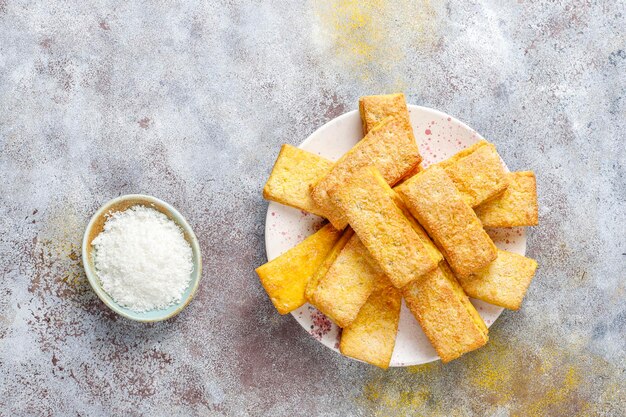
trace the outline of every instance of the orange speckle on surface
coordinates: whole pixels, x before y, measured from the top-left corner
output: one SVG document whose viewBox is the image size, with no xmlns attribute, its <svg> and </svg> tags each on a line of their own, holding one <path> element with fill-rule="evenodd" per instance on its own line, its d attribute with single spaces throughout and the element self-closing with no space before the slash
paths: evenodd
<svg viewBox="0 0 626 417">
<path fill-rule="evenodd" d="M 406 55 L 405 48 L 418 48 L 427 52 L 433 50 L 438 42 L 435 12 L 429 0 L 421 0 L 416 3 L 405 0 L 394 2 L 379 0 L 347 0 L 323 1 L 318 0 L 314 2 L 318 23 L 319 44 L 322 48 L 331 50 L 341 67 L 350 66 L 354 74 L 379 93 L 406 90 L 404 62 Z M 387 80 L 383 86 L 377 81 L 382 75 Z"/>
</svg>

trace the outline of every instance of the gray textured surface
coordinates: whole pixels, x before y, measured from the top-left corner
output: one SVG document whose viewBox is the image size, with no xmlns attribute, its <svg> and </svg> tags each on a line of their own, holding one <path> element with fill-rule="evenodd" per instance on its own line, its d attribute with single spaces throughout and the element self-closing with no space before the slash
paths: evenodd
<svg viewBox="0 0 626 417">
<path fill-rule="evenodd" d="M 193 5 L 189 2 L 43 2 L 0 0 L 0 415 L 402 415 L 625 415 L 626 310 L 625 179 L 626 81 L 626 6 L 615 1 L 436 1 L 398 2 L 393 6 L 378 1 L 302 2 Z M 405 90 L 409 102 L 436 108 L 458 117 L 495 142 L 511 169 L 533 169 L 538 175 L 541 225 L 529 232 L 529 253 L 541 266 L 520 312 L 505 312 L 491 329 L 489 346 L 449 364 L 384 371 L 340 357 L 309 337 L 291 317 L 275 314 L 252 269 L 264 262 L 263 224 L 266 207 L 260 192 L 281 143 L 298 144 L 321 124 L 356 106 L 359 95 Z M 100 204 L 117 195 L 140 192 L 154 195 L 174 204 L 197 230 L 206 266 L 198 296 L 179 317 L 162 324 L 138 325 L 111 315 L 88 288 L 79 259 L 81 235 L 88 219 Z"/>
</svg>

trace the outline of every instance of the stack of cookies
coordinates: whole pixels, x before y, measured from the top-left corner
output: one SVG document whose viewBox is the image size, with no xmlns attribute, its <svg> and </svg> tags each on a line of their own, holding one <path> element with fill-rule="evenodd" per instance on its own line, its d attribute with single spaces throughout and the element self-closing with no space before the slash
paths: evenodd
<svg viewBox="0 0 626 417">
<path fill-rule="evenodd" d="M 483 228 L 533 226 L 538 222 L 536 184 L 533 172 L 506 172 L 494 145 L 482 140 L 448 159 L 423 169 L 403 93 L 364 97 L 358 102 L 365 136 L 336 162 L 288 145 L 283 145 L 263 192 L 265 198 L 324 217 L 330 222 L 290 250 L 256 270 L 266 291 L 279 313 L 286 314 L 309 302 L 342 328 L 340 349 L 343 354 L 384 368 L 388 367 L 393 352 L 403 298 L 444 363 L 484 345 L 488 339 L 488 329 L 467 296 L 516 311 L 519 307 L 538 266 L 534 260 L 497 248 Z"/>
</svg>

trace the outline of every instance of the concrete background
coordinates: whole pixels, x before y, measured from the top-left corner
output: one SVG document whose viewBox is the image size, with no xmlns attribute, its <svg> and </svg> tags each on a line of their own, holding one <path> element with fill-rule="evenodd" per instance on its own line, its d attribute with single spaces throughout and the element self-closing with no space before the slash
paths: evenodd
<svg viewBox="0 0 626 417">
<path fill-rule="evenodd" d="M 626 78 L 626 5 L 618 1 L 423 1 L 239 2 L 109 1 L 44 2 L 0 0 L 0 415 L 178 415 L 354 415 L 621 416 L 626 414 L 626 302 L 625 184 Z M 263 185 L 282 143 L 298 144 L 325 121 L 356 107 L 360 95 L 404 91 L 410 103 L 436 108 L 456 116 L 494 142 L 512 170 L 531 169 L 538 175 L 541 225 L 529 231 L 528 255 L 539 260 L 540 268 L 520 312 L 505 312 L 492 328 L 488 346 L 451 363 L 384 371 L 340 357 L 309 337 L 291 317 L 276 314 L 252 270 L 265 261 Z M 88 287 L 79 258 L 81 236 L 90 215 L 107 199 L 126 193 L 149 193 L 176 205 L 195 228 L 205 257 L 204 279 L 196 299 L 181 315 L 165 323 L 145 325 L 122 320 L 107 310 Z"/>
</svg>

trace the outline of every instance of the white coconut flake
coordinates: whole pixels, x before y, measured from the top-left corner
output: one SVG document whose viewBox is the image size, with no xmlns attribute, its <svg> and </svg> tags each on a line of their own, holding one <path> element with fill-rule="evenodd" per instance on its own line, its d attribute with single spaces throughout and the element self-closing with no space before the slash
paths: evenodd
<svg viewBox="0 0 626 417">
<path fill-rule="evenodd" d="M 181 301 L 182 296 L 189 285 L 193 268 L 192 251 L 179 226 L 165 215 L 157 210 L 145 206 L 137 205 L 124 211 L 111 214 L 104 224 L 104 229 L 92 242 L 94 249 L 94 264 L 103 289 L 120 305 L 137 312 L 141 312 L 166 308 Z"/>
</svg>

